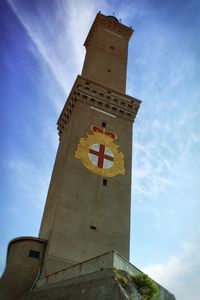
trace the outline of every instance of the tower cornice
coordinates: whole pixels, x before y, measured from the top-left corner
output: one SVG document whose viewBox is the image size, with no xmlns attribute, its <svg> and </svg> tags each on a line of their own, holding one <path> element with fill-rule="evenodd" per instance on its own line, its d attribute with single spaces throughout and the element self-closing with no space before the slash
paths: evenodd
<svg viewBox="0 0 200 300">
<path fill-rule="evenodd" d="M 127 121 L 134 122 L 136 116 L 139 108 L 142 101 L 140 100 L 116 91 L 104 86 L 97 83 L 82 76 L 78 75 L 63 109 L 57 123 L 59 136 L 61 136 L 67 125 L 70 119 L 72 113 L 76 106 L 80 102 L 84 102 L 92 108 L 97 109 L 106 113 L 114 116 L 120 118 L 126 119 Z"/>
<path fill-rule="evenodd" d="M 99 24 L 103 24 L 108 30 L 112 30 L 116 33 L 117 33 L 121 36 L 126 38 L 129 40 L 132 35 L 134 31 L 131 27 L 128 27 L 119 22 L 115 17 L 110 16 L 106 16 L 98 12 L 90 30 L 84 43 L 84 46 L 87 48 L 93 35 L 96 30 L 96 29 Z"/>
</svg>

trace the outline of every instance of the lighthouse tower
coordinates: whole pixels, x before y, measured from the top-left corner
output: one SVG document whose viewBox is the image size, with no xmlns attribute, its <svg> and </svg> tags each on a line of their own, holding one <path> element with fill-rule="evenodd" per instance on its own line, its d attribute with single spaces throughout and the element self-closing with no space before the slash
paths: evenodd
<svg viewBox="0 0 200 300">
<path fill-rule="evenodd" d="M 128 42 L 134 30 L 122 24 L 114 16 L 105 16 L 98 13 L 90 30 L 85 42 L 86 54 L 81 76 L 77 77 L 58 121 L 58 129 L 60 140 L 40 230 L 39 237 L 48 241 L 43 268 L 43 274 L 47 275 L 60 269 L 88 259 L 114 249 L 129 260 L 130 220 L 132 137 L 132 125 L 140 105 L 140 101 L 125 94 L 128 48 Z"/>
</svg>

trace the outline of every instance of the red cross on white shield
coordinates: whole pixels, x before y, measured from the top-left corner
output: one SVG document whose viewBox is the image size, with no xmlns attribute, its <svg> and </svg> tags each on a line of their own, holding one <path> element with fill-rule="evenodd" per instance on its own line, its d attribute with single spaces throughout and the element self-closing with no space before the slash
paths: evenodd
<svg viewBox="0 0 200 300">
<path fill-rule="evenodd" d="M 106 146 L 102 144 L 93 144 L 89 147 L 89 151 L 88 156 L 91 162 L 96 166 L 103 169 L 108 169 L 112 167 L 114 158 L 113 152 Z"/>
</svg>

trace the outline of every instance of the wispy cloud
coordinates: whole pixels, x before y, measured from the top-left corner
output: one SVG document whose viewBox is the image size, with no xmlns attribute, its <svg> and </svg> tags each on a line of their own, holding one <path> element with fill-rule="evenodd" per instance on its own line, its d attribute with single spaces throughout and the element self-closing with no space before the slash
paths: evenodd
<svg viewBox="0 0 200 300">
<path fill-rule="evenodd" d="M 46 12 L 41 1 L 35 9 L 31 10 L 20 2 L 7 0 L 19 20 L 26 30 L 33 44 L 28 45 L 29 49 L 39 62 L 43 76 L 44 85 L 49 93 L 49 97 L 48 102 L 51 98 L 56 115 L 61 111 L 65 98 L 59 98 L 58 95 L 62 94 L 67 97 L 74 79 L 81 70 L 85 51 L 80 45 L 84 42 L 89 27 L 97 11 L 97 4 L 90 1 L 55 1 L 54 6 L 55 10 Z M 34 158 L 31 153 L 30 156 L 22 157 L 18 156 L 10 158 L 6 163 L 12 174 L 11 178 L 15 184 L 16 190 L 24 195 L 33 209 L 42 209 L 42 204 L 45 200 L 49 182 L 50 170 L 47 169 L 47 165 L 44 164 L 42 171 L 37 166 L 37 154 Z M 40 131 L 36 136 L 32 131 L 27 138 L 35 144 L 40 151 L 40 156 L 45 150 L 45 145 L 50 145 L 54 152 L 57 145 L 54 132 L 55 114 L 47 112 L 44 108 L 44 102 L 41 98 L 40 107 L 35 115 L 35 120 Z M 52 80 L 57 81 L 57 88 L 52 84 Z M 79 12 L 84 11 L 84 14 Z M 24 205 L 22 200 L 21 205 Z"/>
<path fill-rule="evenodd" d="M 177 180 L 180 175 L 183 164 L 186 164 L 191 153 L 197 154 L 195 149 L 200 146 L 200 130 L 197 124 L 200 117 L 200 109 L 194 105 L 196 99 L 191 99 L 190 106 L 183 105 L 186 99 L 173 99 L 172 103 L 160 101 L 155 96 L 154 103 L 157 107 L 152 107 L 153 113 L 149 110 L 149 104 L 144 103 L 144 110 L 142 106 L 139 115 L 139 122 L 135 124 L 134 133 L 134 140 L 136 141 L 133 145 L 133 183 L 135 193 L 142 194 L 151 197 L 153 197 L 170 186 L 177 185 Z"/>
<path fill-rule="evenodd" d="M 34 163 L 21 157 L 17 157 L 10 160 L 6 162 L 6 167 L 10 174 L 12 174 L 10 179 L 12 182 L 12 189 L 15 190 L 16 194 L 21 196 L 16 198 L 17 204 L 17 210 L 26 208 L 27 213 L 27 208 L 34 213 L 41 213 L 47 193 L 49 183 L 49 179 L 50 171 L 44 168 L 43 172 L 39 169 L 37 167 Z"/>
<path fill-rule="evenodd" d="M 61 89 L 66 96 L 69 91 L 74 80 L 78 73 L 80 73 L 85 51 L 84 48 L 79 46 L 83 43 L 90 24 L 97 10 L 97 6 L 94 1 L 92 5 L 90 1 L 78 1 L 74 2 L 70 1 L 55 1 L 55 10 L 52 15 L 50 14 L 45 14 L 45 9 L 42 9 L 42 2 L 36 12 L 27 10 L 15 1 L 9 0 L 9 3 L 19 20 L 26 30 L 37 50 L 37 54 L 32 46 L 33 54 L 37 56 L 42 66 L 45 63 L 44 69 L 47 67 L 57 81 Z M 56 97 L 51 97 L 55 102 L 55 106 L 58 111 L 60 111 L 63 104 L 63 99 L 59 99 Z M 79 13 L 84 10 L 84 14 Z"/>
</svg>

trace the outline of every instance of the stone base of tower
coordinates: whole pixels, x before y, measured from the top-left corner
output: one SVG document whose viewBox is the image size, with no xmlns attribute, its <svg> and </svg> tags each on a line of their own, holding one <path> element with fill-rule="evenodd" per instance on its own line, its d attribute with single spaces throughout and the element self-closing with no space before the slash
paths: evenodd
<svg viewBox="0 0 200 300">
<path fill-rule="evenodd" d="M 133 281 L 128 282 L 122 278 L 127 278 L 127 274 L 134 276 L 144 274 L 113 250 L 107 253 L 78 264 L 45 277 L 40 278 L 36 283 L 32 290 L 24 294 L 19 300 L 37 300 L 42 299 L 55 300 L 64 299 L 71 300 L 78 299 L 87 300 L 91 299 L 101 300 L 105 299 L 107 300 L 116 299 L 114 300 L 123 299 L 133 299 L 137 300 L 142 299 Z M 159 292 L 155 299 L 160 300 L 175 300 L 175 297 L 156 282 Z"/>
</svg>

